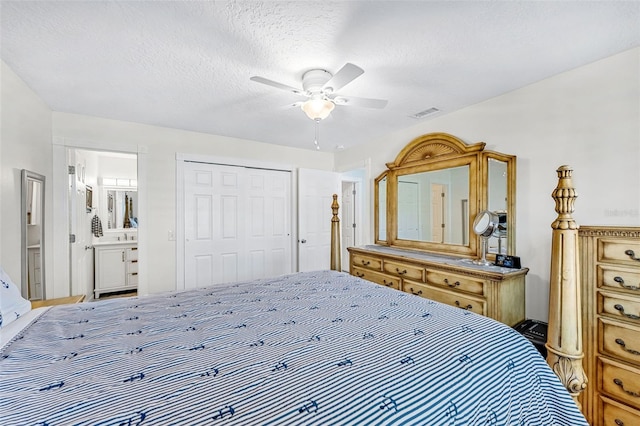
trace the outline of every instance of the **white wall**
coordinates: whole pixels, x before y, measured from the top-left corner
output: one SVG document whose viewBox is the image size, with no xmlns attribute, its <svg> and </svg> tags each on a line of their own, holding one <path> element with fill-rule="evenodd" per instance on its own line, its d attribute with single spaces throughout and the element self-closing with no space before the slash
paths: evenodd
<svg viewBox="0 0 640 426">
<path fill-rule="evenodd" d="M 0 263 L 5 270 L 17 285 L 21 285 L 21 170 L 26 169 L 45 176 L 45 251 L 50 254 L 52 245 L 52 217 L 50 208 L 52 200 L 52 194 L 48 187 L 51 183 L 51 111 L 46 105 L 4 62 L 0 60 L 0 129 L 0 171 L 1 175 L 0 194 Z M 47 255 L 45 259 L 45 280 L 50 280 L 51 258 Z"/>
<path fill-rule="evenodd" d="M 175 290 L 176 272 L 176 242 L 168 240 L 168 231 L 176 232 L 176 211 L 179 207 L 176 202 L 176 154 L 194 154 L 208 156 L 236 158 L 314 169 L 333 170 L 333 154 L 265 144 L 257 142 L 159 127 L 72 114 L 53 112 L 53 136 L 56 143 L 68 146 L 81 146 L 85 148 L 126 151 L 133 149 L 138 151 L 138 171 L 140 207 L 146 204 L 146 217 L 141 216 L 139 232 L 139 243 L 140 268 L 146 270 L 148 278 L 148 292 Z M 63 280 L 63 270 L 56 277 Z M 141 292 L 146 292 L 142 284 Z"/>
<path fill-rule="evenodd" d="M 372 177 L 376 176 L 385 169 L 384 163 L 392 160 L 407 143 L 419 135 L 432 132 L 448 132 L 470 143 L 484 141 L 487 149 L 517 155 L 517 255 L 521 256 L 523 265 L 531 269 L 527 277 L 527 317 L 546 320 L 548 316 L 548 291 L 551 233 L 550 225 L 555 218 L 554 203 L 550 195 L 557 183 L 556 168 L 566 163 L 574 168 L 574 182 L 579 196 L 576 202 L 574 216 L 579 225 L 640 225 L 640 47 L 614 56 L 542 81 L 456 112 L 440 116 L 372 142 L 365 152 L 356 148 L 336 154 L 336 168 L 356 162 L 366 156 L 371 158 Z"/>
</svg>

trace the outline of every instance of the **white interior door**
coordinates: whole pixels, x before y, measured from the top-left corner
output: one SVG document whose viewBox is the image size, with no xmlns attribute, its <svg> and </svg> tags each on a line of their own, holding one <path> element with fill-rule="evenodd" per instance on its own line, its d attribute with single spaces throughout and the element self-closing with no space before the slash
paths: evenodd
<svg viewBox="0 0 640 426">
<path fill-rule="evenodd" d="M 219 283 L 274 276 L 291 272 L 291 232 L 290 205 L 291 181 L 289 172 L 190 162 L 186 162 L 184 168 L 185 270 L 185 288 L 195 288 Z"/>
<path fill-rule="evenodd" d="M 68 150 L 68 165 L 73 166 L 73 173 L 69 173 L 69 216 L 70 233 L 74 236 L 75 241 L 70 243 L 70 268 L 71 290 L 72 295 L 78 295 L 85 294 L 89 299 L 93 294 L 93 262 L 91 246 L 92 240 L 91 235 L 90 218 L 86 206 L 86 186 L 83 180 L 83 168 L 82 157 L 74 150 Z"/>
<path fill-rule="evenodd" d="M 342 197 L 340 211 L 341 222 L 342 256 L 341 255 L 342 263 L 342 270 L 348 271 L 349 267 L 348 260 L 349 254 L 347 248 L 356 245 L 356 182 L 342 182 Z"/>
<path fill-rule="evenodd" d="M 398 238 L 412 240 L 418 240 L 420 236 L 419 233 L 420 226 L 419 211 L 419 185 L 415 182 L 398 181 Z"/>
<path fill-rule="evenodd" d="M 331 221 L 332 215 L 331 207 L 333 194 L 341 194 L 341 186 L 340 175 L 334 172 L 311 169 L 298 169 L 298 247 L 299 271 L 326 270 L 330 268 Z"/>
<path fill-rule="evenodd" d="M 431 241 L 441 243 L 443 243 L 445 239 L 445 207 L 446 203 L 445 196 L 445 185 L 433 183 L 431 186 L 431 202 L 432 210 L 431 214 L 432 220 L 431 224 L 432 228 L 432 237 Z"/>
</svg>

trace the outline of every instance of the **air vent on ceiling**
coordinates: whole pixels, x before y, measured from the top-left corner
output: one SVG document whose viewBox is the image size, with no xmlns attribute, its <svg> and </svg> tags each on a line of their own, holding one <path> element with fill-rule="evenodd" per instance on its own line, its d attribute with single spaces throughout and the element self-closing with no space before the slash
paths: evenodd
<svg viewBox="0 0 640 426">
<path fill-rule="evenodd" d="M 434 114 L 440 111 L 437 107 L 432 107 L 409 116 L 416 119 L 420 119 L 425 117 L 426 116 Z"/>
</svg>

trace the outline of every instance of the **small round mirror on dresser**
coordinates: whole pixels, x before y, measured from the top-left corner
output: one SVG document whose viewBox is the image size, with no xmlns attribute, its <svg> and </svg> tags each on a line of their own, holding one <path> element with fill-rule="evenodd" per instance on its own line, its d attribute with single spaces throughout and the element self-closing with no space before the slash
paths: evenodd
<svg viewBox="0 0 640 426">
<path fill-rule="evenodd" d="M 492 263 L 486 260 L 489 238 L 493 237 L 497 237 L 500 242 L 502 235 L 506 235 L 506 214 L 501 212 L 495 212 L 484 210 L 479 212 L 474 221 L 473 228 L 474 233 L 481 238 L 481 257 L 476 263 L 482 265 L 488 265 Z M 498 251 L 500 254 L 500 249 Z"/>
</svg>

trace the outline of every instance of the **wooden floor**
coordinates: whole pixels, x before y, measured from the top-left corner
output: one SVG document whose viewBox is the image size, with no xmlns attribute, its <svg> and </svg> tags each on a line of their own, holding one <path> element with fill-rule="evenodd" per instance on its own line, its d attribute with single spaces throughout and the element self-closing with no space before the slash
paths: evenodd
<svg viewBox="0 0 640 426">
<path fill-rule="evenodd" d="M 79 296 L 74 296 L 58 298 L 50 299 L 43 300 L 31 301 L 31 305 L 32 309 L 33 309 L 45 306 L 51 306 L 64 304 L 68 304 L 79 303 L 83 301 L 85 297 L 83 294 Z"/>
</svg>

